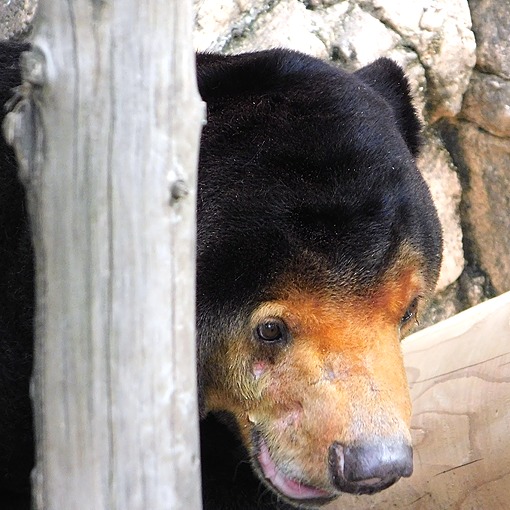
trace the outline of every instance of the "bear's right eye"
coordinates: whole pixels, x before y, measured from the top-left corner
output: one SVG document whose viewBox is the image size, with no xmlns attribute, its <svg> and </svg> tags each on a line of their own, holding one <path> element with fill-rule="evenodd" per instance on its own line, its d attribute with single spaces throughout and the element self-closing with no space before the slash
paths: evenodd
<svg viewBox="0 0 510 510">
<path fill-rule="evenodd" d="M 257 325 L 256 330 L 256 335 L 258 339 L 268 343 L 273 343 L 286 341 L 288 336 L 288 331 L 286 326 L 284 322 L 279 319 L 266 319 Z"/>
</svg>

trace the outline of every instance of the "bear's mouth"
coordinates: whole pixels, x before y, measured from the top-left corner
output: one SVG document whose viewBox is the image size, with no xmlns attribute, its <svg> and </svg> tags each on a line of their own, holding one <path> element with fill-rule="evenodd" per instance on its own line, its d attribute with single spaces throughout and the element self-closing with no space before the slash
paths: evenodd
<svg viewBox="0 0 510 510">
<path fill-rule="evenodd" d="M 253 457 L 256 463 L 257 470 L 266 483 L 270 486 L 278 493 L 290 500 L 298 501 L 302 504 L 318 505 L 325 504 L 337 497 L 336 493 L 329 492 L 323 489 L 302 483 L 285 474 L 276 464 L 271 456 L 266 442 L 260 433 L 254 432 L 253 437 L 253 443 L 255 446 L 255 454 Z"/>
</svg>

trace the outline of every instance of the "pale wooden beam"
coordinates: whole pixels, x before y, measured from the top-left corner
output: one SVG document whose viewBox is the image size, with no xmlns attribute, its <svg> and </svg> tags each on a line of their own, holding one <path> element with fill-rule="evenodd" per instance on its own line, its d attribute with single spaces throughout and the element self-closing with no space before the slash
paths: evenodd
<svg viewBox="0 0 510 510">
<path fill-rule="evenodd" d="M 183 0 L 40 0 L 33 37 L 34 51 L 24 59 L 25 97 L 10 116 L 9 130 L 22 162 L 21 175 L 27 185 L 37 259 L 37 319 L 35 375 L 33 387 L 37 442 L 37 465 L 34 473 L 35 507 L 40 510 L 140 510 L 197 509 L 201 506 L 195 364 L 195 329 L 194 316 L 196 167 L 203 108 L 197 92 L 192 47 L 192 2 Z"/>
</svg>

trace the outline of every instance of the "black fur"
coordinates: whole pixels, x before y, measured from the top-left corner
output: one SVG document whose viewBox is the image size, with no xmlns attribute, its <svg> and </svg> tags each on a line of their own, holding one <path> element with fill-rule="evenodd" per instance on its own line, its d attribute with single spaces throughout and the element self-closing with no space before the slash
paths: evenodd
<svg viewBox="0 0 510 510">
<path fill-rule="evenodd" d="M 0 135 L 0 508 L 10 510 L 29 508 L 29 475 L 33 460 L 32 421 L 29 393 L 29 379 L 32 368 L 32 356 L 33 274 L 32 251 L 25 208 L 24 191 L 17 178 L 16 160 L 12 150 Z M 14 43 L 0 45 L 0 123 L 4 116 L 4 105 L 12 96 L 12 89 L 20 83 L 19 54 L 28 46 Z"/>
</svg>

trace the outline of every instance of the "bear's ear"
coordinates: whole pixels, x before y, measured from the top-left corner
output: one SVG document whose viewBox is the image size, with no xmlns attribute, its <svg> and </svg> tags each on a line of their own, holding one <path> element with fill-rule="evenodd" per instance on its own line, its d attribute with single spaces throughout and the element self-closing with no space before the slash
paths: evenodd
<svg viewBox="0 0 510 510">
<path fill-rule="evenodd" d="M 413 105 L 408 81 L 401 67 L 393 61 L 387 58 L 379 58 L 379 59 L 355 72 L 356 76 L 385 99 L 393 110 L 399 129 L 413 156 L 417 156 L 421 147 L 421 124 L 416 114 L 416 111 Z"/>
</svg>

